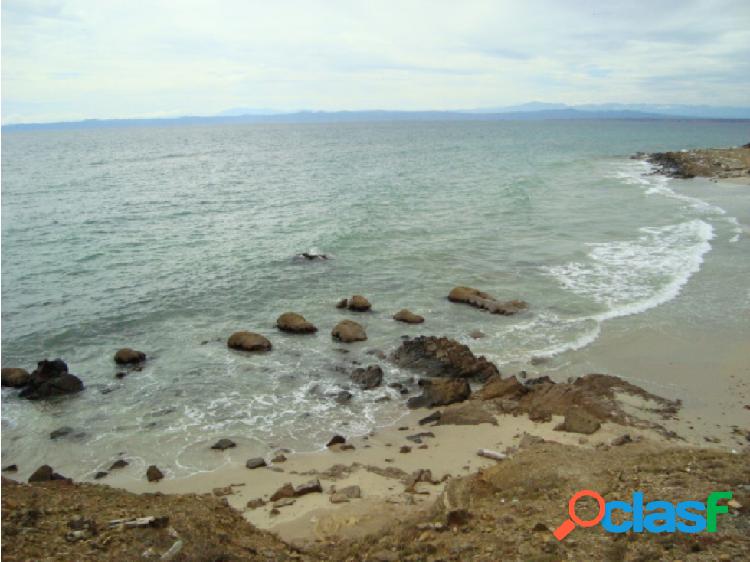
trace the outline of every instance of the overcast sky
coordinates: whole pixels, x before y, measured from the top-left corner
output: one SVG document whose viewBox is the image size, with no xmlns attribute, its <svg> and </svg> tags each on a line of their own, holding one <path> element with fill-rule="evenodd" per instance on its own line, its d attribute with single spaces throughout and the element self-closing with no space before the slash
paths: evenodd
<svg viewBox="0 0 750 562">
<path fill-rule="evenodd" d="M 750 105 L 750 0 L 550 1 L 440 1 L 232 1 L 2 0 L 2 118 L 4 123 L 115 117 L 205 115 L 236 107 L 281 109 L 458 109 L 500 106 L 533 101 L 576 103 L 603 102 Z"/>
</svg>

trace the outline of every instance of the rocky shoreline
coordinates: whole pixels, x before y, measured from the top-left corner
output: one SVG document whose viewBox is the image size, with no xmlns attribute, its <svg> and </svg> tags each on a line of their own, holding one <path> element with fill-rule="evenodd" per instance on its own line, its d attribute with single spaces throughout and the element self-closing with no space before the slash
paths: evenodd
<svg viewBox="0 0 750 562">
<path fill-rule="evenodd" d="M 738 454 L 687 448 L 674 428 L 681 403 L 655 395 L 613 375 L 589 374 L 557 384 L 548 377 L 503 376 L 497 366 L 459 342 L 440 336 L 404 338 L 390 356 L 376 356 L 418 376 L 418 385 L 393 383 L 413 410 L 399 427 L 357 438 L 333 435 L 325 452 L 313 456 L 293 455 L 282 449 L 267 458 L 253 458 L 220 474 L 199 476 L 187 483 L 164 478 L 162 471 L 153 464 L 137 482 L 121 477 L 127 461 L 119 461 L 95 476 L 116 487 L 74 483 L 47 465 L 39 467 L 25 485 L 3 477 L 3 552 L 8 560 L 45 559 L 115 560 L 149 558 L 169 560 L 493 560 L 517 557 L 522 560 L 672 558 L 737 559 L 749 553 L 750 466 L 747 447 L 750 431 L 737 433 Z M 730 523 L 720 529 L 718 542 L 674 535 L 658 543 L 641 536 L 625 542 L 596 528 L 559 544 L 550 532 L 565 513 L 566 500 L 576 489 L 593 487 L 611 493 L 646 488 L 663 498 L 693 499 L 718 485 L 737 491 Z M 30 374 L 20 369 L 3 369 L 3 385 L 34 391 L 37 400 L 85 389 L 62 360 L 44 361 Z M 498 315 L 521 313 L 529 307 L 522 301 L 503 302 L 475 289 L 457 286 L 447 299 Z M 226 346 L 242 354 L 273 353 L 274 347 L 268 336 L 242 330 L 229 336 Z M 351 370 L 351 383 L 367 391 L 384 385 L 382 367 L 377 362 Z M 299 313 L 286 312 L 276 320 L 277 329 L 303 337 L 319 329 Z M 368 339 L 363 326 L 347 318 L 332 329 L 331 338 L 345 344 Z M 137 369 L 149 358 L 142 352 L 124 347 L 114 355 L 115 363 L 125 369 Z M 361 295 L 341 300 L 336 307 L 367 315 L 373 305 Z M 428 324 L 430 320 L 403 309 L 392 320 Z M 211 448 L 220 454 L 237 446 L 231 439 L 220 439 Z M 352 396 L 343 391 L 331 399 L 343 404 Z M 7 476 L 19 470 L 15 465 L 3 468 Z M 258 530 L 256 526 L 273 530 L 279 537 Z M 116 489 L 121 485 L 141 495 Z"/>
<path fill-rule="evenodd" d="M 746 179 L 750 177 L 750 143 L 741 147 L 702 149 L 649 153 L 651 154 L 637 153 L 633 158 L 642 159 L 654 165 L 658 173 L 675 178 L 688 179 L 696 177 L 704 177 L 718 179 L 726 179 L 737 178 Z"/>
</svg>

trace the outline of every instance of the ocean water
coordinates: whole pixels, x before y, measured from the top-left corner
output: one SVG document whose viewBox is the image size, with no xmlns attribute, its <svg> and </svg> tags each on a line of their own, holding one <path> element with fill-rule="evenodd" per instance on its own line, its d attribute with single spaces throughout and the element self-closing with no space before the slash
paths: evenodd
<svg viewBox="0 0 750 562">
<path fill-rule="evenodd" d="M 82 394 L 48 402 L 21 401 L 13 390 L 2 390 L 2 458 L 20 465 L 22 476 L 45 462 L 69 476 L 85 480 L 120 456 L 129 460 L 134 473 L 155 462 L 172 478 L 214 469 L 229 461 L 265 454 L 280 446 L 305 452 L 320 448 L 332 433 L 360 434 L 395 422 L 405 412 L 404 398 L 388 387 L 362 392 L 350 386 L 348 374 L 355 366 L 381 363 L 389 383 L 413 377 L 367 352 L 395 350 L 403 335 L 434 334 L 457 338 L 511 373 L 537 356 L 554 357 L 594 342 L 607 320 L 638 315 L 679 297 L 710 255 L 725 255 L 717 267 L 716 284 L 726 283 L 738 256 L 747 257 L 746 225 L 726 209 L 681 191 L 674 180 L 651 174 L 648 164 L 627 158 L 633 152 L 744 144 L 750 139 L 748 122 L 590 122 L 502 122 L 188 126 L 2 133 L 2 365 L 31 369 L 43 358 L 62 357 L 87 386 Z M 495 316 L 445 300 L 450 288 L 459 284 L 480 288 L 500 298 L 521 298 L 531 303 L 528 312 L 512 317 Z M 272 339 L 274 350 L 261 356 L 228 351 L 225 339 L 236 330 L 258 331 Z M 116 380 L 113 353 L 124 345 L 145 351 L 150 358 L 142 370 Z M 313 336 L 285 335 L 274 329 L 276 317 L 287 310 L 302 313 L 320 328 Z M 368 342 L 347 345 L 332 341 L 329 331 L 342 318 L 353 318 L 366 326 Z M 336 301 L 360 293 L 373 303 L 373 313 L 359 314 L 335 309 Z M 419 327 L 394 322 L 390 316 L 405 306 L 427 318 Z M 209 444 L 228 436 L 240 445 L 228 455 L 208 451 Z M 354 393 L 351 405 L 337 405 L 331 395 L 346 387 Z M 304 251 L 326 253 L 331 260 L 308 262 L 294 257 Z M 65 425 L 74 429 L 72 436 L 50 441 L 49 432 Z M 467 335 L 478 328 L 488 336 L 475 341 Z"/>
</svg>

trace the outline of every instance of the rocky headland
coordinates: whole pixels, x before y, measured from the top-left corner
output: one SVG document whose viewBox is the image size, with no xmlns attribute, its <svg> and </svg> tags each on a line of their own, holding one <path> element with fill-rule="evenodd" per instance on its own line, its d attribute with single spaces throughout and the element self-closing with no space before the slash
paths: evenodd
<svg viewBox="0 0 750 562">
<path fill-rule="evenodd" d="M 750 179 L 750 143 L 740 147 L 701 149 L 661 152 L 646 154 L 638 153 L 635 157 L 644 159 L 656 167 L 657 172 L 671 177 L 687 179 L 697 177 L 703 177 L 719 179 Z"/>
</svg>

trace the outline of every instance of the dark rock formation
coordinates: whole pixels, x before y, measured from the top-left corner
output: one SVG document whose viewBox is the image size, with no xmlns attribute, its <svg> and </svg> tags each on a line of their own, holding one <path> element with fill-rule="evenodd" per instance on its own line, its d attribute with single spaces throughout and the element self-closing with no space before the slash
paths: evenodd
<svg viewBox="0 0 750 562">
<path fill-rule="evenodd" d="M 222 451 L 227 449 L 236 447 L 236 443 L 229 439 L 223 438 L 210 447 L 214 450 L 218 450 Z"/>
<path fill-rule="evenodd" d="M 402 322 L 412 324 L 419 324 L 424 322 L 424 317 L 411 312 L 407 309 L 402 309 L 394 315 L 392 319 Z"/>
<path fill-rule="evenodd" d="M 28 481 L 29 483 L 38 482 L 45 482 L 55 480 L 70 480 L 55 472 L 50 465 L 42 465 L 29 477 Z"/>
<path fill-rule="evenodd" d="M 30 381 L 30 375 L 25 369 L 19 368 L 1 368 L 2 387 L 12 387 L 17 388 L 25 386 Z"/>
<path fill-rule="evenodd" d="M 493 376 L 500 376 L 497 367 L 482 356 L 476 357 L 467 346 L 448 338 L 429 336 L 421 336 L 416 338 L 405 340 L 393 355 L 393 360 L 401 367 L 413 369 L 431 377 L 473 378 L 483 381 Z"/>
<path fill-rule="evenodd" d="M 473 397 L 483 400 L 488 400 L 498 398 L 518 399 L 528 392 L 528 388 L 519 382 L 515 376 L 504 379 L 498 376 L 493 376 L 485 382 L 484 386 L 478 391 L 474 393 Z"/>
<path fill-rule="evenodd" d="M 356 322 L 349 320 L 343 320 L 336 325 L 332 331 L 332 337 L 335 339 L 344 343 L 348 343 L 367 340 L 367 336 L 363 327 Z"/>
<path fill-rule="evenodd" d="M 246 468 L 251 469 L 255 469 L 267 466 L 266 460 L 261 457 L 256 458 L 251 458 L 246 461 Z"/>
<path fill-rule="evenodd" d="M 233 349 L 252 352 L 261 351 L 268 351 L 272 349 L 272 344 L 268 339 L 261 335 L 256 333 L 244 331 L 234 333 L 230 336 L 227 342 L 227 346 Z"/>
<path fill-rule="evenodd" d="M 466 379 L 460 378 L 454 379 L 433 379 L 428 381 L 424 381 L 423 392 L 421 396 L 409 398 L 407 404 L 409 408 L 418 408 L 442 406 L 464 401 L 468 398 L 471 392 L 469 384 Z"/>
<path fill-rule="evenodd" d="M 371 308 L 371 303 L 363 296 L 359 295 L 355 295 L 350 299 L 348 300 L 348 304 L 347 306 L 349 310 L 361 312 L 369 311 Z"/>
<path fill-rule="evenodd" d="M 164 478 L 164 475 L 160 469 L 155 465 L 150 465 L 147 470 L 146 475 L 148 482 L 157 482 Z"/>
<path fill-rule="evenodd" d="M 299 334 L 312 333 L 316 332 L 318 328 L 305 319 L 302 315 L 292 312 L 286 312 L 277 319 L 276 324 L 279 329 L 286 332 Z"/>
<path fill-rule="evenodd" d="M 361 368 L 355 369 L 351 375 L 351 380 L 358 385 L 364 390 L 370 390 L 378 387 L 382 384 L 383 376 L 383 372 L 380 366 L 376 365 L 372 365 L 365 368 Z"/>
<path fill-rule="evenodd" d="M 52 361 L 44 360 L 39 362 L 36 370 L 31 373 L 27 386 L 21 391 L 20 396 L 31 400 L 44 399 L 62 395 L 75 393 L 83 390 L 84 386 L 81 380 L 75 375 L 68 373 L 68 366 L 60 359 L 56 359 Z"/>
<path fill-rule="evenodd" d="M 114 361 L 118 364 L 124 365 L 127 364 L 137 364 L 145 361 L 146 357 L 145 353 L 129 348 L 122 348 L 117 351 L 114 356 Z"/>
</svg>

